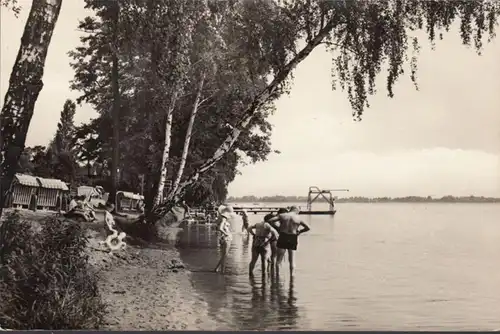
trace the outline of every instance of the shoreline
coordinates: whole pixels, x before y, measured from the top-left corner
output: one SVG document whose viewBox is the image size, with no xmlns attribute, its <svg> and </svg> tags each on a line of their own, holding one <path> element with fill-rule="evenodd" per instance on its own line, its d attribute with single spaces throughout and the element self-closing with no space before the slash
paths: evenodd
<svg viewBox="0 0 500 334">
<path fill-rule="evenodd" d="M 109 252 L 99 243 L 107 237 L 103 213 L 97 213 L 98 220 L 88 224 L 86 228 L 88 261 L 89 269 L 98 273 L 99 277 L 99 291 L 108 310 L 105 323 L 101 326 L 101 330 L 216 330 L 215 321 L 209 316 L 207 304 L 203 299 L 194 289 L 191 282 L 191 273 L 181 260 L 179 252 L 173 245 L 165 245 L 160 248 L 154 246 L 150 248 L 132 246 L 127 244 L 125 249 Z M 33 212 L 28 210 L 19 210 L 22 219 L 30 221 L 35 229 L 39 229 L 43 219 L 56 213 L 48 211 Z M 171 235 L 175 234 L 180 229 L 167 227 L 163 231 Z M 10 212 L 15 210 L 9 209 L 3 213 L 2 219 Z"/>
<path fill-rule="evenodd" d="M 98 244 L 101 238 L 97 238 L 95 234 L 89 238 L 89 264 L 100 273 L 99 287 L 103 300 L 108 306 L 107 322 L 102 329 L 107 330 L 215 330 L 215 323 L 208 314 L 206 302 L 195 292 L 190 279 L 192 274 L 181 261 L 179 252 L 174 246 L 168 246 L 160 249 L 146 248 L 138 248 L 130 245 L 124 250 L 113 253 L 109 253 L 96 250 L 100 248 Z"/>
</svg>

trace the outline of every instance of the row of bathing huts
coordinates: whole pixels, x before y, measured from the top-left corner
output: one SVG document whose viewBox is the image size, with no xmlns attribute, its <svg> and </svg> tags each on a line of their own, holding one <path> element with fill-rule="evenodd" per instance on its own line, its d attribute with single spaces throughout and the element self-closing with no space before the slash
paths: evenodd
<svg viewBox="0 0 500 334">
<path fill-rule="evenodd" d="M 108 194 L 103 194 L 94 187 L 88 186 L 81 186 L 71 190 L 67 184 L 61 180 L 44 178 L 25 174 L 16 174 L 11 186 L 11 191 L 7 199 L 6 207 L 11 207 L 20 209 L 23 208 L 33 210 L 67 211 L 70 195 L 84 196 L 93 202 L 100 202 L 103 204 L 107 201 Z M 124 191 L 117 191 L 117 204 L 118 211 L 133 211 L 136 209 L 138 202 L 143 201 L 144 197 L 138 194 Z"/>
</svg>

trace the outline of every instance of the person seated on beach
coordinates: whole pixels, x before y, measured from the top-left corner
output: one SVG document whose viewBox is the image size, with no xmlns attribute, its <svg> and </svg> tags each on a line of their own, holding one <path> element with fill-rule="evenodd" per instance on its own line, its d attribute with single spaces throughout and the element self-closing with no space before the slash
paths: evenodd
<svg viewBox="0 0 500 334">
<path fill-rule="evenodd" d="M 87 215 L 87 210 L 85 210 L 84 204 L 81 196 L 76 196 L 71 199 L 71 200 L 68 207 L 68 211 L 64 214 L 65 216 L 70 217 L 76 218 L 77 217 L 81 217 L 86 221 L 90 221 L 91 219 L 90 215 L 88 213 Z"/>
<path fill-rule="evenodd" d="M 94 209 L 86 199 L 87 198 L 83 195 L 76 197 L 76 202 L 77 204 L 73 212 L 84 216 L 84 218 L 88 221 L 92 221 L 96 219 Z"/>
<path fill-rule="evenodd" d="M 141 200 L 140 199 L 137 203 L 136 207 L 136 211 L 139 213 L 144 213 L 144 202 Z"/>
<path fill-rule="evenodd" d="M 76 199 L 75 201 L 75 197 L 71 196 L 70 199 L 71 197 L 69 204 L 68 203 L 68 208 L 67 213 L 73 212 L 77 207 L 78 205 Z"/>
<path fill-rule="evenodd" d="M 249 267 L 249 273 L 252 274 L 256 263 L 259 257 L 261 258 L 262 271 L 265 273 L 268 256 L 270 251 L 269 246 L 270 242 L 278 239 L 278 232 L 268 223 L 264 219 L 264 221 L 251 225 L 247 228 L 248 232 L 253 235 L 252 250 L 252 256 L 251 261 Z"/>
<path fill-rule="evenodd" d="M 249 222 L 249 218 L 247 213 L 246 210 L 243 209 L 240 213 L 240 214 L 242 217 L 243 224 L 242 225 L 242 232 L 245 232 L 247 235 L 248 237 L 249 231 L 248 233 Z"/>
<path fill-rule="evenodd" d="M 231 226 L 229 222 L 230 215 L 232 208 L 231 210 L 227 209 L 223 209 L 219 216 L 219 221 L 217 230 L 218 236 L 218 241 L 220 246 L 221 254 L 220 260 L 214 270 L 214 272 L 218 272 L 219 268 L 221 273 L 225 273 L 225 261 L 231 244 L 232 238 Z"/>
<path fill-rule="evenodd" d="M 279 235 L 277 243 L 278 252 L 277 257 L 277 269 L 279 270 L 282 261 L 286 252 L 288 251 L 288 255 L 290 271 L 290 274 L 293 274 L 295 265 L 294 258 L 294 254 L 297 249 L 298 243 L 298 236 L 310 230 L 310 227 L 305 222 L 300 219 L 299 215 L 300 209 L 296 206 L 291 206 L 289 212 L 280 214 L 268 220 L 270 224 L 278 227 Z M 302 227 L 300 231 L 298 227 Z"/>
<path fill-rule="evenodd" d="M 84 197 L 82 198 L 83 206 L 84 210 L 85 210 L 87 215 L 89 216 L 91 221 L 97 220 L 96 219 L 96 217 L 93 205 L 90 202 L 90 197 L 88 198 Z"/>
</svg>

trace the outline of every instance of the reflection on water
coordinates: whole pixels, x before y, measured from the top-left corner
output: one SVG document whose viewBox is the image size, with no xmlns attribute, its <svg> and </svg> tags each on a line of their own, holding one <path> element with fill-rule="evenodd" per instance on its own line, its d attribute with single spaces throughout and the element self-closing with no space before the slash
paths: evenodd
<svg viewBox="0 0 500 334">
<path fill-rule="evenodd" d="M 302 318 L 296 303 L 297 299 L 294 287 L 294 278 L 277 276 L 274 272 L 270 275 L 263 275 L 258 264 L 255 271 L 255 275 L 248 275 L 248 265 L 250 257 L 250 239 L 247 235 L 236 234 L 229 254 L 225 275 L 207 272 L 214 267 L 218 259 L 217 244 L 213 235 L 210 239 L 207 234 L 216 233 L 213 229 L 204 227 L 200 228 L 192 226 L 186 228 L 179 245 L 183 259 L 193 270 L 193 285 L 208 303 L 209 307 L 209 315 L 216 319 L 219 329 L 232 329 L 261 330 L 268 329 L 283 330 L 300 328 L 298 321 Z M 201 233 L 198 238 L 193 238 L 194 231 Z M 200 256 L 199 249 L 203 249 L 204 253 Z M 187 238 L 188 232 L 191 237 Z M 194 239 L 198 243 L 193 243 Z"/>
<path fill-rule="evenodd" d="M 435 204 L 428 205 L 384 204 L 343 204 L 334 222 L 329 216 L 304 217 L 312 227 L 311 232 L 300 237 L 296 256 L 297 268 L 294 277 L 290 277 L 287 270 L 281 270 L 281 277 L 262 275 L 259 260 L 253 277 L 248 275 L 251 237 L 235 233 L 227 261 L 227 274 L 223 275 L 205 272 L 214 268 L 218 260 L 218 249 L 214 228 L 199 225 L 185 228 L 179 242 L 181 257 L 193 269 L 192 280 L 193 287 L 208 304 L 208 312 L 221 330 L 278 330 L 283 329 L 324 330 L 489 330 L 500 327 L 498 308 L 500 301 L 500 268 L 497 264 L 500 256 L 500 225 L 497 221 L 500 214 L 500 205 L 457 205 Z M 241 231 L 241 225 L 237 221 L 232 230 Z M 263 217 L 251 215 L 251 224 Z"/>
</svg>

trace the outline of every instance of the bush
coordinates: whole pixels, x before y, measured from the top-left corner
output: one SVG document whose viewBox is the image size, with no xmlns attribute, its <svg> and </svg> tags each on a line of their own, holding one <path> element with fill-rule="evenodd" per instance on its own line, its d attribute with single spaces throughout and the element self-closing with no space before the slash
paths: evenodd
<svg viewBox="0 0 500 334">
<path fill-rule="evenodd" d="M 6 328 L 29 330 L 34 329 L 98 329 L 103 323 L 106 309 L 99 292 L 97 283 L 98 279 L 97 274 L 88 269 L 88 256 L 85 251 L 87 241 L 82 227 L 78 224 L 51 217 L 42 222 L 41 229 L 35 232 L 34 223 L 21 220 L 18 213 L 14 212 L 8 215 L 0 227 L 0 319 L 0 325 Z"/>
</svg>

